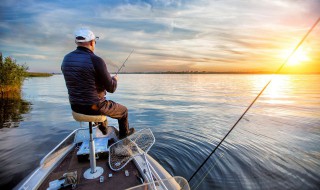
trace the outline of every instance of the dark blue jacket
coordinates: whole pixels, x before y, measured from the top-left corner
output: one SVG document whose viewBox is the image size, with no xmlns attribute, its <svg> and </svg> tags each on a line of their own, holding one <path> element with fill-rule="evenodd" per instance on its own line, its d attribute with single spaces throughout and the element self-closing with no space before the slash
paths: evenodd
<svg viewBox="0 0 320 190">
<path fill-rule="evenodd" d="M 105 100 L 106 91 L 112 93 L 116 90 L 117 86 L 117 81 L 111 77 L 107 69 L 105 62 L 101 58 L 97 56 L 90 50 L 84 47 L 79 46 L 77 49 L 70 53 L 65 56 L 61 66 L 62 73 L 63 73 L 68 91 L 70 104 L 73 111 L 79 112 L 85 114 L 96 114 L 89 111 L 85 111 L 86 109 L 98 104 Z"/>
</svg>

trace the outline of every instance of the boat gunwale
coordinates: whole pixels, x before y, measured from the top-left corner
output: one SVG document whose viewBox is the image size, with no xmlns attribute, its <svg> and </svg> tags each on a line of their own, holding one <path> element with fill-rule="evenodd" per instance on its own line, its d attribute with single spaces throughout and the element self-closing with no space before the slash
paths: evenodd
<svg viewBox="0 0 320 190">
<path fill-rule="evenodd" d="M 57 150 L 59 149 L 62 144 L 64 144 L 64 142 L 66 142 L 72 135 L 76 135 L 74 134 L 80 129 L 76 129 L 72 132 L 66 137 L 57 145 L 56 146 L 56 147 L 51 150 L 46 156 L 42 158 L 40 162 L 40 166 L 42 166 L 46 164 L 46 160 L 50 158 L 51 154 L 52 154 Z M 73 144 L 75 144 L 74 141 Z"/>
<path fill-rule="evenodd" d="M 24 180 L 17 185 L 14 189 L 24 190 L 29 189 L 29 186 L 25 186 L 32 180 L 36 174 L 41 174 L 38 172 L 42 172 L 40 170 L 45 168 L 45 164 L 50 162 L 52 160 L 48 161 L 48 160 L 53 154 L 53 153 L 59 149 L 62 144 L 63 144 L 73 136 L 79 129 L 76 129 L 73 131 L 66 137 L 48 153 L 42 158 L 38 166 L 37 167 L 26 180 Z M 55 161 L 50 167 L 47 171 L 42 171 L 44 172 L 42 178 L 36 183 L 34 187 L 30 188 L 33 189 L 34 189 L 38 188 L 43 181 L 50 173 L 63 159 L 74 147 L 75 145 L 74 141 L 73 143 L 67 144 L 70 146 L 58 155 L 60 155 L 60 158 Z"/>
</svg>

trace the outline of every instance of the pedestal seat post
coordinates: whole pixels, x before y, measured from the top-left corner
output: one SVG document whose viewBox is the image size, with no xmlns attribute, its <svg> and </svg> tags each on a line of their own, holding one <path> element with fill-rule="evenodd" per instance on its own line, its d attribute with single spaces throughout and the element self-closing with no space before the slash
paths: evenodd
<svg viewBox="0 0 320 190">
<path fill-rule="evenodd" d="M 89 156 L 90 160 L 90 168 L 85 171 L 84 174 L 84 178 L 89 179 L 93 179 L 97 178 L 103 174 L 103 172 L 104 172 L 102 167 L 97 167 L 96 164 L 95 145 L 92 132 L 93 122 L 105 122 L 107 119 L 107 117 L 103 115 L 87 115 L 74 112 L 72 112 L 73 117 L 76 121 L 83 122 L 89 122 L 89 138 L 90 154 Z"/>
</svg>

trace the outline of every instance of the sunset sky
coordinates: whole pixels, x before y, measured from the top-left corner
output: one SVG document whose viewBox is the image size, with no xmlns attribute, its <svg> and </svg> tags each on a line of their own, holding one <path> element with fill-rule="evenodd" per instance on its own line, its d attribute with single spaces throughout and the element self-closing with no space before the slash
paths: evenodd
<svg viewBox="0 0 320 190">
<path fill-rule="evenodd" d="M 1 0 L 0 9 L 0 52 L 5 56 L 12 56 L 20 64 L 27 63 L 30 71 L 45 72 L 60 72 L 60 66 L 64 55 L 75 49 L 73 32 L 80 27 L 88 27 L 100 38 L 97 44 L 95 53 L 104 59 L 108 66 L 109 71 L 116 71 L 132 50 L 135 49 L 123 71 L 130 72 L 173 71 L 213 71 L 220 72 L 225 71 L 236 72 L 275 71 L 300 41 L 304 35 L 320 16 L 320 0 L 314 0 L 220 0 L 131 0 L 72 1 L 68 0 L 47 1 L 25 0 Z M 320 72 L 320 23 L 284 69 L 287 72 Z"/>
</svg>

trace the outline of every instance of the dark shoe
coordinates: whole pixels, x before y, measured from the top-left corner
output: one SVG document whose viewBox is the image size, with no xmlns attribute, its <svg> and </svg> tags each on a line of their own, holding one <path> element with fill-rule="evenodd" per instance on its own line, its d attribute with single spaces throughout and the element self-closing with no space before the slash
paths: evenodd
<svg viewBox="0 0 320 190">
<path fill-rule="evenodd" d="M 123 135 L 119 134 L 119 138 L 120 140 L 123 139 L 132 134 L 136 131 L 135 130 L 134 128 L 130 128 L 128 132 L 127 131 L 126 135 Z"/>
<path fill-rule="evenodd" d="M 132 135 L 135 131 L 135 129 L 134 128 L 130 128 L 127 134 L 127 136 Z"/>
<path fill-rule="evenodd" d="M 106 135 L 107 133 L 107 127 L 105 126 L 101 123 L 101 125 L 100 123 L 98 127 L 100 131 L 101 131 L 103 135 Z"/>
</svg>

